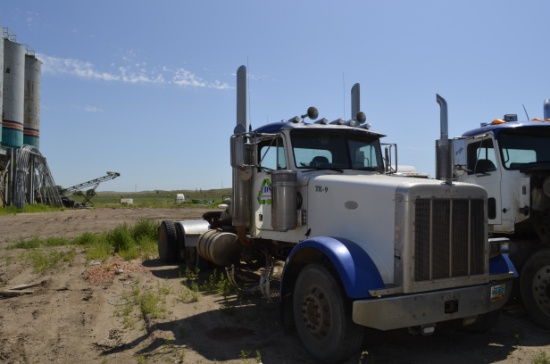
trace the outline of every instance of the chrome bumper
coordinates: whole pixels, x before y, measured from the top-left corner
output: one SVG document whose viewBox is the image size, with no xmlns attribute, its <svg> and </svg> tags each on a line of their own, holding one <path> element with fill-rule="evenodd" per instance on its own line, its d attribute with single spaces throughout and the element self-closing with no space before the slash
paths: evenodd
<svg viewBox="0 0 550 364">
<path fill-rule="evenodd" d="M 512 288 L 512 280 L 502 282 L 494 282 L 483 285 L 407 295 L 366 299 L 354 301 L 352 316 L 354 322 L 360 325 L 385 331 L 389 330 L 423 325 L 474 316 L 499 309 L 508 301 Z"/>
</svg>

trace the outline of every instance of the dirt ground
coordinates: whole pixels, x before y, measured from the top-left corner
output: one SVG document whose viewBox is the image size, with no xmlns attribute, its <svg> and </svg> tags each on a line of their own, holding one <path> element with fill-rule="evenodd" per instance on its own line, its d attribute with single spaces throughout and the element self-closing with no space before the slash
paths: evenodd
<svg viewBox="0 0 550 364">
<path fill-rule="evenodd" d="M 276 296 L 272 301 L 256 296 L 240 298 L 201 293 L 196 302 L 190 302 L 181 265 L 162 265 L 158 259 L 127 262 L 114 259 L 106 263 L 86 262 L 83 250 L 78 247 L 73 259 L 55 270 L 36 275 L 23 257 L 26 251 L 6 248 L 11 244 L 25 238 L 59 236 L 73 237 L 87 231 L 95 233 L 111 229 L 124 222 L 131 224 L 143 218 L 156 220 L 178 220 L 199 218 L 205 210 L 182 208 L 178 209 L 134 208 L 118 209 L 96 208 L 47 213 L 20 214 L 0 217 L 0 292 L 21 285 L 30 285 L 29 293 L 12 297 L 0 297 L 0 363 L 7 363 L 306 363 L 316 363 L 301 346 L 295 332 L 284 330 L 279 321 L 279 310 Z M 550 333 L 534 325 L 525 314 L 521 306 L 509 303 L 494 330 L 484 334 L 468 334 L 446 325 L 438 326 L 434 335 L 428 337 L 411 335 L 405 330 L 390 332 L 369 331 L 362 352 L 345 363 L 507 363 L 550 363 Z M 158 318 L 140 317 L 137 309 L 132 313 L 123 312 L 134 292 L 159 292 L 166 291 L 164 316 Z M 106 280 L 102 282 L 89 282 L 90 272 L 106 273 Z M 49 249 L 72 249 L 65 247 Z M 540 361 L 546 355 L 547 361 Z"/>
</svg>

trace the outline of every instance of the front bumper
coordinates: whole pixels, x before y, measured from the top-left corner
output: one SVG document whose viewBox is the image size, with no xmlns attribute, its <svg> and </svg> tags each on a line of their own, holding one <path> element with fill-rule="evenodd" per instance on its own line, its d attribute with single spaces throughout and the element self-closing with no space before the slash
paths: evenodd
<svg viewBox="0 0 550 364">
<path fill-rule="evenodd" d="M 354 301 L 352 316 L 354 322 L 360 325 L 385 331 L 390 330 L 430 324 L 484 314 L 501 308 L 509 299 L 512 288 L 512 280 L 508 280 L 481 285 L 408 295 L 374 298 Z"/>
</svg>

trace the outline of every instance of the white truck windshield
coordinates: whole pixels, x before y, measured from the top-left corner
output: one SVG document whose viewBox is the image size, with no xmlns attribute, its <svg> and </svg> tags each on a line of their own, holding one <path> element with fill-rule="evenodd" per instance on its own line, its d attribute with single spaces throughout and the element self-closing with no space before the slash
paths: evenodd
<svg viewBox="0 0 550 364">
<path fill-rule="evenodd" d="M 384 170 L 380 144 L 378 137 L 366 134 L 347 131 L 337 131 L 332 130 L 321 130 L 312 132 L 311 130 L 293 130 L 291 133 L 291 139 L 295 163 L 297 168 L 312 169 L 349 169 L 378 171 L 383 174 Z"/>
<path fill-rule="evenodd" d="M 508 169 L 516 170 L 541 164 L 550 164 L 550 148 L 548 147 L 550 143 L 550 128 L 545 127 L 543 128 L 526 128 L 506 130 L 501 132 L 499 138 L 499 145 L 504 167 Z"/>
</svg>

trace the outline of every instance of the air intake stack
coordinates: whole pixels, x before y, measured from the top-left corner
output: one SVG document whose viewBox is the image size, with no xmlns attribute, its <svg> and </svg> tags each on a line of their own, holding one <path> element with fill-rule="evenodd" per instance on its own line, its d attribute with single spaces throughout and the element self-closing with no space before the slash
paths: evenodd
<svg viewBox="0 0 550 364">
<path fill-rule="evenodd" d="M 251 219 L 250 209 L 251 202 L 250 195 L 251 183 L 250 179 L 246 179 L 242 178 L 240 169 L 243 166 L 234 166 L 232 171 L 233 191 L 233 198 L 231 206 L 233 225 L 237 227 L 244 227 L 249 226 Z M 237 89 L 237 102 L 236 106 L 237 112 L 237 117 L 234 135 L 245 133 L 247 128 L 247 68 L 243 65 L 238 68 L 236 77 Z M 244 151 L 245 161 L 240 161 L 245 164 L 249 164 L 250 158 L 250 154 L 245 143 L 245 137 L 236 139 L 240 142 L 233 145 L 233 148 Z"/>
<path fill-rule="evenodd" d="M 437 94 L 435 99 L 440 106 L 440 131 L 441 129 L 440 139 L 436 141 L 436 179 L 442 180 L 446 183 L 450 185 L 452 184 L 452 153 L 451 142 L 448 138 L 448 117 L 447 104 L 444 98 Z"/>
</svg>

